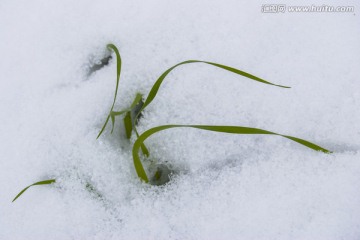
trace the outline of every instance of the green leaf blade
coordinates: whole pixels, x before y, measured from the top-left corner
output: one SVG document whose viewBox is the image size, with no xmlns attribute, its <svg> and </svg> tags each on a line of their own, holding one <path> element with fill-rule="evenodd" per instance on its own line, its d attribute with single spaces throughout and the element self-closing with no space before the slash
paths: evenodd
<svg viewBox="0 0 360 240">
<path fill-rule="evenodd" d="M 116 100 L 118 92 L 119 83 L 120 79 L 121 69 L 122 62 L 121 57 L 119 51 L 115 45 L 110 43 L 110 44 L 107 45 L 107 48 L 113 51 L 115 51 L 114 52 L 116 56 L 116 61 L 117 71 L 116 84 L 114 96 L 114 99 L 106 121 L 105 122 L 105 123 L 98 135 L 97 138 L 99 138 L 105 129 L 110 117 L 111 117 L 112 127 L 111 133 L 112 132 L 115 124 L 115 119 L 112 114 L 113 110 Z"/>
<path fill-rule="evenodd" d="M 326 153 L 332 153 L 332 151 L 330 151 L 315 144 L 305 140 L 298 138 L 290 136 L 284 135 L 280 135 L 282 136 L 298 143 L 314 150 L 319 151 Z"/>
<path fill-rule="evenodd" d="M 158 132 L 172 128 L 192 128 L 210 131 L 217 132 L 235 134 L 262 134 L 275 135 L 283 137 L 289 139 L 307 147 L 316 151 L 320 151 L 326 153 L 330 153 L 330 151 L 317 145 L 302 139 L 290 136 L 284 135 L 261 129 L 238 126 L 222 126 L 200 125 L 164 125 L 155 127 L 148 130 L 141 134 L 135 142 L 133 146 L 132 154 L 133 156 L 134 166 L 137 173 L 138 177 L 147 183 L 148 182 L 148 178 L 145 171 L 140 158 L 139 154 L 139 150 L 146 139 L 152 135 Z"/>
<path fill-rule="evenodd" d="M 40 181 L 30 185 L 25 188 L 18 194 L 17 195 L 12 201 L 13 202 L 17 199 L 28 189 L 33 186 L 40 185 L 46 185 L 51 184 L 56 182 L 56 179 L 50 179 L 48 180 Z"/>
<path fill-rule="evenodd" d="M 123 120 L 126 134 L 127 139 L 130 139 L 131 137 L 132 130 L 132 126 L 131 113 L 129 112 L 127 112 Z"/>
<path fill-rule="evenodd" d="M 216 63 L 208 62 L 202 62 L 204 63 L 212 65 L 223 69 L 248 78 L 262 83 L 271 85 L 283 88 L 291 88 L 291 87 L 275 84 L 258 77 L 251 74 L 235 68 L 220 64 Z"/>
<path fill-rule="evenodd" d="M 188 60 L 175 65 L 164 72 L 157 80 L 150 91 L 144 104 L 142 110 L 144 109 L 152 102 L 156 95 L 161 85 L 165 78 L 172 70 L 181 65 L 193 63 L 203 63 L 217 67 L 234 73 L 245 77 L 262 83 L 271 85 L 284 88 L 291 88 L 287 86 L 278 85 L 270 82 L 258 77 L 251 74 L 235 68 L 220 64 L 211 62 L 196 60 Z"/>
<path fill-rule="evenodd" d="M 189 60 L 177 64 L 168 69 L 162 74 L 161 75 L 154 84 L 149 93 L 142 107 L 136 117 L 135 120 L 136 121 L 141 112 L 153 101 L 157 94 L 161 85 L 163 82 L 165 78 L 171 71 L 177 67 L 185 64 L 198 63 L 202 63 L 214 66 L 231 72 L 242 76 L 258 82 L 283 88 L 291 88 L 289 87 L 275 84 L 258 77 L 244 71 L 235 68 L 220 64 L 216 63 L 198 60 Z M 135 125 L 134 129 L 137 135 L 138 137 L 139 135 Z"/>
<path fill-rule="evenodd" d="M 108 122 L 110 118 L 110 116 L 109 114 L 102 128 L 97 136 L 96 140 L 97 139 L 101 136 L 101 135 L 105 129 Z"/>
</svg>

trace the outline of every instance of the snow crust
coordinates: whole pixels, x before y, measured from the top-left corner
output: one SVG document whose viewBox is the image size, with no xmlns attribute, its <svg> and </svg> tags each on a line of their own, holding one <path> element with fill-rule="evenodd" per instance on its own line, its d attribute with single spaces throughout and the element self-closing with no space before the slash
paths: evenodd
<svg viewBox="0 0 360 240">
<path fill-rule="evenodd" d="M 358 1 L 339 1 L 338 5 L 355 5 L 355 13 L 301 13 L 261 14 L 262 1 L 187 1 L 83 1 L 4 1 L 0 2 L 0 194 L 0 239 L 360 239 L 360 22 Z M 180 67 L 168 76 L 155 99 L 145 112 L 139 126 L 140 131 L 164 124 L 194 124 L 237 125 L 261 128 L 306 139 L 336 152 L 330 155 L 315 152 L 282 138 L 271 136 L 236 136 L 185 129 L 164 131 L 146 141 L 153 158 L 172 166 L 179 172 L 167 186 L 155 187 L 141 183 L 136 176 L 131 158 L 131 145 L 124 140 L 123 127 L 119 120 L 113 135 L 107 129 L 99 140 L 95 140 L 111 105 L 115 83 L 115 61 L 87 78 L 86 73 L 90 59 L 102 59 L 108 42 L 118 45 L 123 61 L 119 97 L 115 108 L 119 110 L 128 106 L 137 92 L 147 94 L 155 80 L 168 68 L 181 61 L 195 59 L 217 62 L 247 71 L 275 83 L 293 87 L 284 89 L 266 85 L 202 64 L 193 64 Z M 32 183 L 51 178 L 59 180 L 55 186 L 37 186 L 30 189 L 13 204 L 12 199 L 22 188 Z M 85 189 L 87 181 L 103 196 L 102 200 Z M 315 4 L 322 5 L 322 1 L 297 1 L 297 5 Z"/>
</svg>

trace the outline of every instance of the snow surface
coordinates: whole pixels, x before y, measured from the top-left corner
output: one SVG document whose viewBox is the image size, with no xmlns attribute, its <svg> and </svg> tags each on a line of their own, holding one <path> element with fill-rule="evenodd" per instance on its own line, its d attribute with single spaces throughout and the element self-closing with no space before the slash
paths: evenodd
<svg viewBox="0 0 360 240">
<path fill-rule="evenodd" d="M 0 5 L 0 153 L 0 239 L 360 239 L 360 18 L 358 1 L 337 1 L 336 5 L 355 5 L 355 13 L 303 13 L 263 14 L 260 7 L 266 1 L 186 1 L 84 1 L 19 1 L 1 0 Z M 122 76 L 116 110 L 128 106 L 137 92 L 147 93 L 158 76 L 170 66 L 187 59 L 208 60 L 239 68 L 278 84 L 287 85 L 292 89 L 283 89 L 258 83 L 207 65 L 193 64 L 180 67 L 168 76 L 157 97 L 145 112 L 138 128 L 142 131 L 161 124 L 206 124 L 250 126 L 304 138 L 336 152 L 330 155 L 315 152 L 288 140 L 272 136 L 237 136 L 184 129 L 166 131 L 150 138 L 147 143 L 153 157 L 172 166 L 180 172 L 164 187 L 153 187 L 139 182 L 133 167 L 130 145 L 119 132 L 123 129 L 120 120 L 112 136 L 108 128 L 100 139 L 95 140 L 111 105 L 115 83 L 115 61 L 87 78 L 85 73 L 91 59 L 99 59 L 105 54 L 105 45 L 111 41 L 119 47 L 123 60 Z M 55 186 L 37 186 L 30 189 L 13 204 L 12 199 L 22 188 L 32 183 L 54 177 L 59 180 Z M 84 189 L 88 181 L 104 196 L 103 201 Z M 297 5 L 324 4 L 324 1 L 296 1 Z"/>
</svg>

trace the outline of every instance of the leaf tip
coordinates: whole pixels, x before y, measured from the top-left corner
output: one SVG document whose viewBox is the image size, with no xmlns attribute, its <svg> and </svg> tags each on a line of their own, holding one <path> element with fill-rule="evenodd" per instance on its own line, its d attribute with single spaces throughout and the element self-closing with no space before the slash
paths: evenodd
<svg viewBox="0 0 360 240">
<path fill-rule="evenodd" d="M 290 86 L 276 85 L 277 86 L 282 88 L 286 88 L 290 89 L 291 87 Z"/>
</svg>

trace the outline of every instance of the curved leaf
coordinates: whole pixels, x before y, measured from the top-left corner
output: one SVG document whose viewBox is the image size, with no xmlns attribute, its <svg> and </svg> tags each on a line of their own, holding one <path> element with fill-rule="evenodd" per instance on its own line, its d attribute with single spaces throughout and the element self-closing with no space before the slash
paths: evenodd
<svg viewBox="0 0 360 240">
<path fill-rule="evenodd" d="M 156 95 L 161 85 L 165 78 L 172 70 L 181 65 L 193 63 L 203 63 L 207 64 L 223 69 L 248 78 L 262 83 L 271 85 L 284 88 L 291 88 L 287 86 L 278 85 L 270 82 L 258 77 L 251 74 L 235 68 L 220 64 L 211 62 L 196 60 L 189 60 L 177 64 L 165 71 L 157 80 L 151 89 L 145 101 L 143 106 L 140 111 L 140 112 L 143 110 L 152 102 Z"/>
<path fill-rule="evenodd" d="M 157 80 L 151 89 L 142 107 L 139 112 L 135 118 L 135 122 L 136 121 L 141 112 L 151 103 L 157 94 L 158 91 L 161 85 L 165 78 L 172 70 L 181 65 L 195 63 L 203 63 L 217 67 L 234 73 L 262 83 L 271 85 L 284 88 L 291 88 L 287 86 L 278 85 L 270 82 L 258 77 L 251 74 L 235 68 L 220 64 L 211 62 L 196 60 L 189 60 L 177 64 L 165 71 Z M 148 156 L 149 154 L 148 150 L 144 144 L 143 143 L 141 147 L 143 152 L 143 153 Z M 134 129 L 137 136 L 140 137 L 135 125 Z"/>
<path fill-rule="evenodd" d="M 156 127 L 150 129 L 141 134 L 135 142 L 132 150 L 134 165 L 136 171 L 138 175 L 143 181 L 148 182 L 149 180 L 140 159 L 139 154 L 139 150 L 147 138 L 156 133 L 167 129 L 174 128 L 192 128 L 210 131 L 226 133 L 237 134 L 265 134 L 281 136 L 296 142 L 316 151 L 321 151 L 325 153 L 331 153 L 330 151 L 315 144 L 302 139 L 276 133 L 256 128 L 252 128 L 239 126 L 220 126 L 198 125 L 165 125 Z"/>
<path fill-rule="evenodd" d="M 110 118 L 111 118 L 112 124 L 112 132 L 114 127 L 115 122 L 115 118 L 111 115 L 113 112 L 113 110 L 115 103 L 118 91 L 119 81 L 120 80 L 121 66 L 122 63 L 120 54 L 117 48 L 114 44 L 109 44 L 108 43 L 107 48 L 114 51 L 116 55 L 117 65 L 117 75 L 116 86 L 115 90 L 113 103 L 110 110 L 109 114 L 102 128 L 97 137 L 98 138 L 100 137 L 106 126 Z"/>
<path fill-rule="evenodd" d="M 51 180 L 46 180 L 34 183 L 34 184 L 28 186 L 21 191 L 12 201 L 13 202 L 18 198 L 29 188 L 33 186 L 40 185 L 45 185 L 54 183 L 57 181 L 54 179 L 49 179 Z"/>
<path fill-rule="evenodd" d="M 122 63 L 120 54 L 117 48 L 114 44 L 109 44 L 108 43 L 107 48 L 111 49 L 115 52 L 117 61 L 117 74 L 116 87 L 114 97 L 113 103 L 111 108 L 110 112 L 112 112 L 114 107 L 117 95 L 119 83 L 120 78 L 121 68 Z"/>
</svg>

